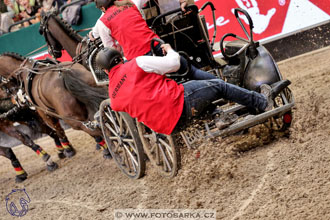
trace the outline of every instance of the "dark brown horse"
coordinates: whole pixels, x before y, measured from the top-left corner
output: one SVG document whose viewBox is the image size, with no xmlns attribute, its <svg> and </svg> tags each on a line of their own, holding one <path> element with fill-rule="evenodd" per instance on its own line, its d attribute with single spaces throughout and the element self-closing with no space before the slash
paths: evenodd
<svg viewBox="0 0 330 220">
<path fill-rule="evenodd" d="M 26 94 L 33 103 L 42 119 L 51 127 L 56 131 L 56 135 L 61 138 L 65 137 L 64 131 L 60 129 L 59 118 L 61 118 L 74 129 L 82 130 L 89 134 L 102 146 L 104 146 L 101 130 L 98 127 L 94 128 L 87 126 L 93 119 L 94 114 L 98 109 L 100 102 L 108 98 L 107 92 L 107 88 L 97 88 L 89 86 L 91 73 L 85 69 L 82 65 L 70 62 L 62 63 L 57 65 L 38 63 L 38 67 L 34 67 L 36 61 L 32 59 L 27 59 L 17 54 L 7 53 L 0 56 L 0 75 L 9 78 L 14 78 L 23 85 Z M 38 70 L 37 74 L 30 76 L 31 69 L 33 71 Z M 109 153 L 105 151 L 105 156 L 110 157 Z"/>
</svg>

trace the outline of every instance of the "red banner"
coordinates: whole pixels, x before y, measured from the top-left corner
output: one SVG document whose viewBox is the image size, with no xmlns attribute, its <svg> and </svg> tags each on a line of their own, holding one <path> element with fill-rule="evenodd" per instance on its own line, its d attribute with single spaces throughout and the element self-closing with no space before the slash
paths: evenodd
<svg viewBox="0 0 330 220">
<path fill-rule="evenodd" d="M 248 12 L 253 21 L 254 27 L 253 32 L 255 40 L 258 40 L 270 37 L 276 35 L 290 33 L 306 27 L 311 26 L 324 21 L 330 20 L 330 0 L 282 0 L 235 0 L 231 1 L 225 0 L 209 0 L 213 3 L 216 9 L 216 17 L 217 35 L 216 42 L 219 42 L 222 36 L 227 33 L 233 33 L 246 38 L 233 12 L 235 8 L 242 8 Z M 212 15 L 210 7 L 208 7 L 200 14 L 205 15 L 210 35 L 211 37 L 213 35 L 214 27 Z M 200 8 L 207 0 L 195 0 L 195 4 Z M 241 20 L 248 29 L 246 17 L 241 15 Z"/>
</svg>

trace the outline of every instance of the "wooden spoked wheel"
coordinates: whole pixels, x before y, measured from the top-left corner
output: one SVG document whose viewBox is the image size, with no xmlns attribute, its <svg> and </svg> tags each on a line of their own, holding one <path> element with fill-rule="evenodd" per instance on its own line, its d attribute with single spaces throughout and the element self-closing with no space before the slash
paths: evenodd
<svg viewBox="0 0 330 220">
<path fill-rule="evenodd" d="M 106 100 L 101 103 L 100 108 L 100 122 L 103 135 L 109 150 L 119 168 L 129 177 L 133 179 L 137 179 L 143 176 L 145 172 L 145 158 L 141 141 L 138 134 L 136 126 L 133 119 L 126 113 L 122 112 L 116 112 L 111 109 L 110 104 L 110 100 Z"/>
<path fill-rule="evenodd" d="M 157 168 L 158 171 L 162 176 L 171 178 L 176 175 L 180 166 L 181 157 L 180 156 L 180 150 L 178 146 L 176 146 L 175 138 L 171 135 L 166 135 L 157 133 L 146 127 L 143 123 L 137 122 L 138 131 L 143 145 L 144 151 L 147 155 L 153 166 Z"/>
</svg>

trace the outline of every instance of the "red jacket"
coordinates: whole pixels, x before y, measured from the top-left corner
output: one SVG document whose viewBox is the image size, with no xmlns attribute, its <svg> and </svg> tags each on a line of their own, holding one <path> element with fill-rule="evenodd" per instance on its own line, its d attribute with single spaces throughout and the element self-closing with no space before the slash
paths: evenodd
<svg viewBox="0 0 330 220">
<path fill-rule="evenodd" d="M 119 7 L 115 6 L 111 6 L 100 19 L 111 31 L 111 36 L 122 46 L 125 57 L 129 60 L 134 58 L 145 54 L 150 51 L 150 43 L 153 38 L 159 38 L 148 26 L 144 19 L 142 18 L 141 14 L 136 6 L 132 5 L 133 6 L 123 6 Z"/>
<path fill-rule="evenodd" d="M 166 134 L 171 134 L 179 119 L 182 113 L 184 101 L 184 88 L 181 84 L 179 85 L 174 81 L 168 78 L 164 75 L 160 75 L 155 73 L 147 73 L 138 66 L 135 59 L 134 59 L 124 64 L 120 64 L 111 69 L 109 76 L 109 96 L 111 100 L 111 106 L 113 110 L 127 112 L 132 117 L 137 119 L 156 132 Z"/>
</svg>

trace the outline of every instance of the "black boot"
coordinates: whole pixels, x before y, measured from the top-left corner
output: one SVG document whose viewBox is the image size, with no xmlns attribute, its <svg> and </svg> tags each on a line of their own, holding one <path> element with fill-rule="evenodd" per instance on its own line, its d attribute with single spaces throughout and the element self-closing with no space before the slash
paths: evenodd
<svg viewBox="0 0 330 220">
<path fill-rule="evenodd" d="M 290 81 L 286 79 L 287 80 L 282 80 L 272 84 L 271 87 L 272 88 L 271 91 L 271 98 L 274 99 L 275 99 L 275 97 L 287 87 L 291 84 L 291 81 Z"/>
<path fill-rule="evenodd" d="M 270 86 L 266 84 L 263 84 L 260 86 L 261 94 L 265 95 L 266 98 L 268 102 L 267 106 L 264 111 L 268 111 L 273 109 L 274 105 L 274 100 L 279 93 L 284 89 L 292 83 L 288 80 L 283 80 L 275 83 Z"/>
</svg>

